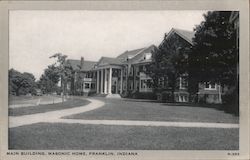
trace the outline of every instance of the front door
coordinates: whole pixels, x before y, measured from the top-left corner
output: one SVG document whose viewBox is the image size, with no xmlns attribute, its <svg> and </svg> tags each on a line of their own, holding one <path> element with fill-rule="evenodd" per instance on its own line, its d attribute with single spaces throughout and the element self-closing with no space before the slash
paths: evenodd
<svg viewBox="0 0 250 160">
<path fill-rule="evenodd" d="M 117 94 L 118 90 L 117 92 L 118 87 L 117 89 L 117 84 L 118 80 L 117 77 L 112 77 L 112 82 L 111 93 L 113 94 Z"/>
</svg>

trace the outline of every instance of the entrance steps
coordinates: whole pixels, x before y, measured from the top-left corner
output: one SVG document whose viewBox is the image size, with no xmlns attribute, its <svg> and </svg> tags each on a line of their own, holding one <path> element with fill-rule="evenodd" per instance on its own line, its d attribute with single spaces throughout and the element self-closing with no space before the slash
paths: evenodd
<svg viewBox="0 0 250 160">
<path fill-rule="evenodd" d="M 120 94 L 109 94 L 105 97 L 108 98 L 121 98 Z"/>
</svg>

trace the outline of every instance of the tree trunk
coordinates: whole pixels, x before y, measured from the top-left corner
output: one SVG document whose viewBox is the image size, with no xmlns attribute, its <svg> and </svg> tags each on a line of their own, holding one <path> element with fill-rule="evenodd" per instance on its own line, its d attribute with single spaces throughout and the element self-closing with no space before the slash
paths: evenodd
<svg viewBox="0 0 250 160">
<path fill-rule="evenodd" d="M 16 96 L 19 96 L 19 92 L 21 87 L 19 87 L 15 90 Z"/>
</svg>

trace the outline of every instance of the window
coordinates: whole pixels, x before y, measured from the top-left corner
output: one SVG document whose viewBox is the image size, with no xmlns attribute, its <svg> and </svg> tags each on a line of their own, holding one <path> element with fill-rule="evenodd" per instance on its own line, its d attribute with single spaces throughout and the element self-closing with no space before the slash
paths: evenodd
<svg viewBox="0 0 250 160">
<path fill-rule="evenodd" d="M 95 83 L 91 83 L 91 89 L 95 89 Z"/>
<path fill-rule="evenodd" d="M 85 83 L 84 86 L 85 84 L 85 89 L 89 89 L 90 87 L 89 83 Z"/>
<path fill-rule="evenodd" d="M 143 65 L 139 66 L 139 72 L 142 72 L 143 70 L 143 66 L 141 66 Z"/>
<path fill-rule="evenodd" d="M 216 84 L 215 83 L 205 82 L 205 90 L 216 90 Z"/>
<path fill-rule="evenodd" d="M 152 55 L 151 53 L 146 53 L 144 59 L 147 60 L 151 59 Z"/>
<path fill-rule="evenodd" d="M 147 88 L 151 88 L 151 80 L 149 78 L 146 82 L 146 86 Z"/>
<path fill-rule="evenodd" d="M 185 77 L 180 77 L 180 89 L 186 89 L 188 86 L 187 78 Z"/>
<path fill-rule="evenodd" d="M 164 88 L 167 88 L 168 86 L 168 77 L 165 77 L 164 80 Z"/>
<path fill-rule="evenodd" d="M 133 67 L 131 67 L 130 70 L 130 75 L 133 75 Z"/>
<path fill-rule="evenodd" d="M 164 85 L 164 77 L 160 77 L 162 78 L 159 78 L 158 82 L 160 87 L 163 87 Z"/>
<path fill-rule="evenodd" d="M 139 76 L 139 67 L 137 67 L 139 66 L 135 67 L 135 71 L 137 76 Z"/>
<path fill-rule="evenodd" d="M 151 88 L 151 83 L 150 85 L 151 80 L 149 79 L 145 80 L 141 80 L 141 84 L 140 88 L 145 88 L 143 89 L 147 88 Z"/>
<path fill-rule="evenodd" d="M 215 89 L 215 83 L 212 83 L 211 86 L 212 89 Z"/>
</svg>

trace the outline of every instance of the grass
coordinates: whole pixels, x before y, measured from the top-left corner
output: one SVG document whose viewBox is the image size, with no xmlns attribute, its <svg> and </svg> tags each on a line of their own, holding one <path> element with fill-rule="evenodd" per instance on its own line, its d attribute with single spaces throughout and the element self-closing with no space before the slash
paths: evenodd
<svg viewBox="0 0 250 160">
<path fill-rule="evenodd" d="M 23 95 L 17 96 L 9 95 L 9 103 L 10 105 L 15 104 L 20 104 L 27 103 L 27 101 L 34 100 L 36 100 L 40 98 L 39 96 L 29 96 Z"/>
<path fill-rule="evenodd" d="M 103 120 L 131 120 L 154 121 L 166 121 L 187 122 L 200 122 L 223 123 L 239 123 L 239 117 L 217 110 L 213 108 L 208 108 L 193 106 L 174 105 L 168 104 L 168 105 L 160 103 L 156 103 L 148 101 L 131 101 L 127 99 L 112 99 L 98 98 L 102 100 L 106 103 L 103 107 L 87 112 L 78 114 L 65 117 L 63 118 L 76 119 L 81 119 L 96 120 L 94 119 Z"/>
<path fill-rule="evenodd" d="M 75 99 L 70 99 L 62 103 L 49 104 L 43 105 L 33 106 L 25 107 L 13 108 L 9 108 L 9 116 L 17 116 L 33 114 L 38 113 L 42 113 L 50 111 L 66 109 L 76 107 L 82 106 L 86 105 L 90 103 L 89 101 L 77 98 L 73 98 Z"/>
<path fill-rule="evenodd" d="M 83 150 L 239 150 L 239 129 L 226 129 L 204 128 L 188 128 L 166 127 L 154 127 L 132 126 L 118 126 L 96 125 L 68 124 L 54 123 L 56 124 L 44 123 L 30 125 L 9 129 L 9 149 L 28 150 Z"/>
</svg>

